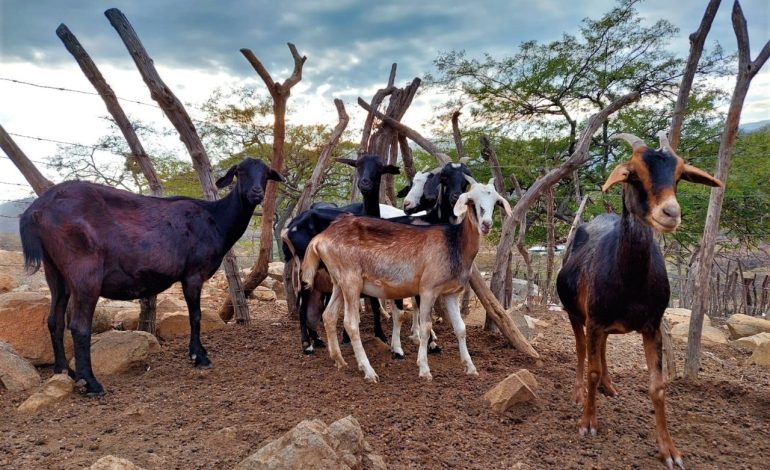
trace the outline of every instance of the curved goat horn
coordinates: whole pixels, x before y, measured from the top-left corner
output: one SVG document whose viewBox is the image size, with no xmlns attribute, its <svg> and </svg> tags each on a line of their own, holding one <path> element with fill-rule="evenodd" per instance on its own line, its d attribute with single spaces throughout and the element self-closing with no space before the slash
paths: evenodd
<svg viewBox="0 0 770 470">
<path fill-rule="evenodd" d="M 465 178 L 468 183 L 473 184 L 477 184 L 477 183 L 475 179 L 468 175 L 464 175 Z"/>
<path fill-rule="evenodd" d="M 657 134 L 659 139 L 660 145 L 660 150 L 665 150 L 672 154 L 672 155 L 676 155 L 676 153 L 671 146 L 667 136 L 667 132 L 664 130 L 660 130 Z"/>
<path fill-rule="evenodd" d="M 638 149 L 646 148 L 647 147 L 643 140 L 636 136 L 632 134 L 624 133 L 619 133 L 612 136 L 612 139 L 619 140 L 624 140 L 631 145 L 633 150 L 635 151 Z"/>
<path fill-rule="evenodd" d="M 470 160 L 470 158 L 466 156 L 459 159 L 459 163 L 463 164 L 467 164 Z"/>
</svg>

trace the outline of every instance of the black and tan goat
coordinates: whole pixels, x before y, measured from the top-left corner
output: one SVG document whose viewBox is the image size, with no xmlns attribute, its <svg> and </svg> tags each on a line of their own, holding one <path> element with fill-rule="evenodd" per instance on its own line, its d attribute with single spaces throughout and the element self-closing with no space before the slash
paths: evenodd
<svg viewBox="0 0 770 470">
<path fill-rule="evenodd" d="M 367 217 L 343 216 L 310 242 L 302 267 L 302 281 L 311 285 L 321 260 L 330 274 L 334 286 L 330 303 L 323 315 L 330 355 L 340 368 L 346 365 L 340 351 L 336 333 L 336 321 L 340 307 L 344 306 L 344 325 L 350 336 L 357 362 L 366 380 L 375 382 L 379 379 L 369 362 L 362 345 L 358 329 L 359 319 L 358 299 L 362 292 L 379 298 L 398 299 L 420 295 L 420 344 L 417 360 L 421 377 L 431 379 L 427 359 L 428 341 L 430 337 L 432 308 L 436 299 L 443 298 L 449 317 L 458 340 L 461 360 L 468 374 L 477 375 L 476 369 L 467 350 L 464 323 L 460 315 L 458 294 L 468 281 L 470 269 L 478 251 L 482 234 L 487 234 L 491 228 L 494 205 L 500 203 L 510 215 L 510 206 L 495 190 L 492 183 L 486 185 L 473 182 L 469 191 L 460 195 L 454 207 L 454 214 L 460 221 L 455 225 L 413 226 Z"/>
<path fill-rule="evenodd" d="M 605 192 L 613 185 L 623 183 L 623 206 L 621 215 L 605 214 L 578 228 L 572 245 L 568 250 L 557 278 L 557 290 L 572 325 L 576 340 L 577 359 L 577 376 L 572 398 L 583 405 L 583 414 L 578 424 L 580 435 L 597 433 L 596 396 L 598 384 L 602 385 L 604 394 L 613 396 L 617 393 L 609 375 L 605 354 L 607 335 L 636 331 L 642 333 L 645 354 L 650 376 L 649 393 L 654 409 L 657 441 L 662 459 L 670 469 L 674 464 L 683 467 L 681 454 L 674 445 L 667 428 L 665 413 L 665 384 L 662 372 L 662 345 L 659 326 L 669 300 L 670 290 L 664 261 L 653 232 L 672 232 L 679 226 L 681 219 L 680 207 L 676 198 L 677 183 L 681 180 L 712 186 L 722 186 L 721 182 L 705 172 L 684 162 L 669 146 L 664 131 L 660 135 L 661 150 L 649 149 L 642 140 L 630 134 L 618 134 L 616 138 L 626 140 L 633 148 L 632 159 L 617 166 L 602 187 Z M 588 380 L 587 395 L 584 385 L 584 363 L 588 358 Z"/>
</svg>

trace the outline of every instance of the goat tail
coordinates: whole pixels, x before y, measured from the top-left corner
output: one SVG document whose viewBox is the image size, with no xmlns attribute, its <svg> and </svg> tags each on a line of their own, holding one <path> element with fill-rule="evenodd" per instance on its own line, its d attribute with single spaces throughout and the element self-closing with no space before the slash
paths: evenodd
<svg viewBox="0 0 770 470">
<path fill-rule="evenodd" d="M 19 227 L 23 253 L 25 270 L 30 275 L 35 273 L 40 269 L 43 256 L 44 250 L 40 233 L 40 227 L 37 218 L 37 212 L 30 213 L 26 212 L 20 216 Z"/>
<path fill-rule="evenodd" d="M 306 252 L 302 263 L 301 276 L 302 284 L 308 288 L 312 288 L 313 286 L 314 279 L 320 263 L 320 256 L 317 247 L 317 239 L 313 239 L 310 243 Z"/>
</svg>

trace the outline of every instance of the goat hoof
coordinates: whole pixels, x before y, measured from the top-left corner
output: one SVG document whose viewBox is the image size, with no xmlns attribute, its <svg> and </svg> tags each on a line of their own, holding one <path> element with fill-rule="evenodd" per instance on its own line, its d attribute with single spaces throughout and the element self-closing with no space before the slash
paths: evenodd
<svg viewBox="0 0 770 470">
<path fill-rule="evenodd" d="M 303 354 L 308 355 L 313 355 L 315 352 L 312 346 L 310 346 L 306 348 L 303 348 Z"/>
<path fill-rule="evenodd" d="M 616 387 L 611 383 L 602 383 L 599 385 L 599 389 L 602 394 L 608 397 L 615 397 L 618 395 L 618 391 Z"/>
<path fill-rule="evenodd" d="M 420 376 L 420 377 L 426 379 L 424 380 L 431 381 L 432 379 L 432 375 L 430 372 L 422 373 L 421 371 Z"/>
<path fill-rule="evenodd" d="M 436 344 L 432 344 L 434 345 L 429 345 L 428 350 L 428 354 L 439 354 L 442 352 L 442 348 Z"/>
<path fill-rule="evenodd" d="M 83 378 L 80 378 L 75 382 L 74 387 L 77 392 L 88 397 L 99 397 L 104 395 L 105 393 L 104 389 L 102 385 L 96 381 L 90 382 Z"/>
<path fill-rule="evenodd" d="M 392 358 L 398 360 L 403 360 L 405 359 L 405 355 L 401 353 L 393 352 L 392 353 Z"/>
</svg>

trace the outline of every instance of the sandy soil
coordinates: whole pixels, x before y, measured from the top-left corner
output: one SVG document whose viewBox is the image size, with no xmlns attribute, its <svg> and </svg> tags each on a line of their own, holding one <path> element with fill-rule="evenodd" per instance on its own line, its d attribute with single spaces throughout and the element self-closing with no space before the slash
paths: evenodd
<svg viewBox="0 0 770 470">
<path fill-rule="evenodd" d="M 639 335 L 611 336 L 608 349 L 610 368 L 621 395 L 613 399 L 598 397 L 600 436 L 580 439 L 576 426 L 581 410 L 568 399 L 574 379 L 574 341 L 564 314 L 543 311 L 533 314 L 549 323 L 533 341 L 543 359 L 530 361 L 506 346 L 501 337 L 469 326 L 468 345 L 481 376 L 474 378 L 461 374 L 456 342 L 448 324 L 436 325 L 444 353 L 428 357 L 435 380 L 426 383 L 418 378 L 415 346 L 406 340 L 407 361 L 393 361 L 388 351 L 369 340 L 364 344 L 381 383 L 365 384 L 348 347 L 342 349 L 351 367 L 338 372 L 324 349 L 309 357 L 300 353 L 296 322 L 287 320 L 285 311 L 270 303 L 259 303 L 251 327 L 234 326 L 202 336 L 215 368 L 207 371 L 196 370 L 186 362 L 186 337 L 164 343 L 162 352 L 152 357 L 147 367 L 120 376 L 100 377 L 108 393 L 98 400 L 73 395 L 54 408 L 33 417 L 20 417 L 14 409 L 28 394 L 0 391 L 0 468 L 84 468 L 108 453 L 124 457 L 145 468 L 229 468 L 303 419 L 320 418 L 328 423 L 352 413 L 359 420 L 370 442 L 392 468 L 510 468 L 521 462 L 532 468 L 665 468 L 657 459 L 652 410 L 647 394 L 648 380 Z M 669 386 L 667 402 L 670 430 L 689 468 L 768 468 L 770 445 L 770 370 L 741 365 L 748 355 L 728 347 L 708 348 L 701 380 L 695 383 L 679 380 Z M 488 389 L 519 368 L 528 368 L 539 380 L 539 400 L 499 414 L 490 410 L 481 397 Z M 367 318 L 362 328 L 365 339 L 372 336 Z M 40 370 L 47 378 L 51 373 L 48 368 Z M 682 344 L 677 355 L 683 357 Z"/>
</svg>

